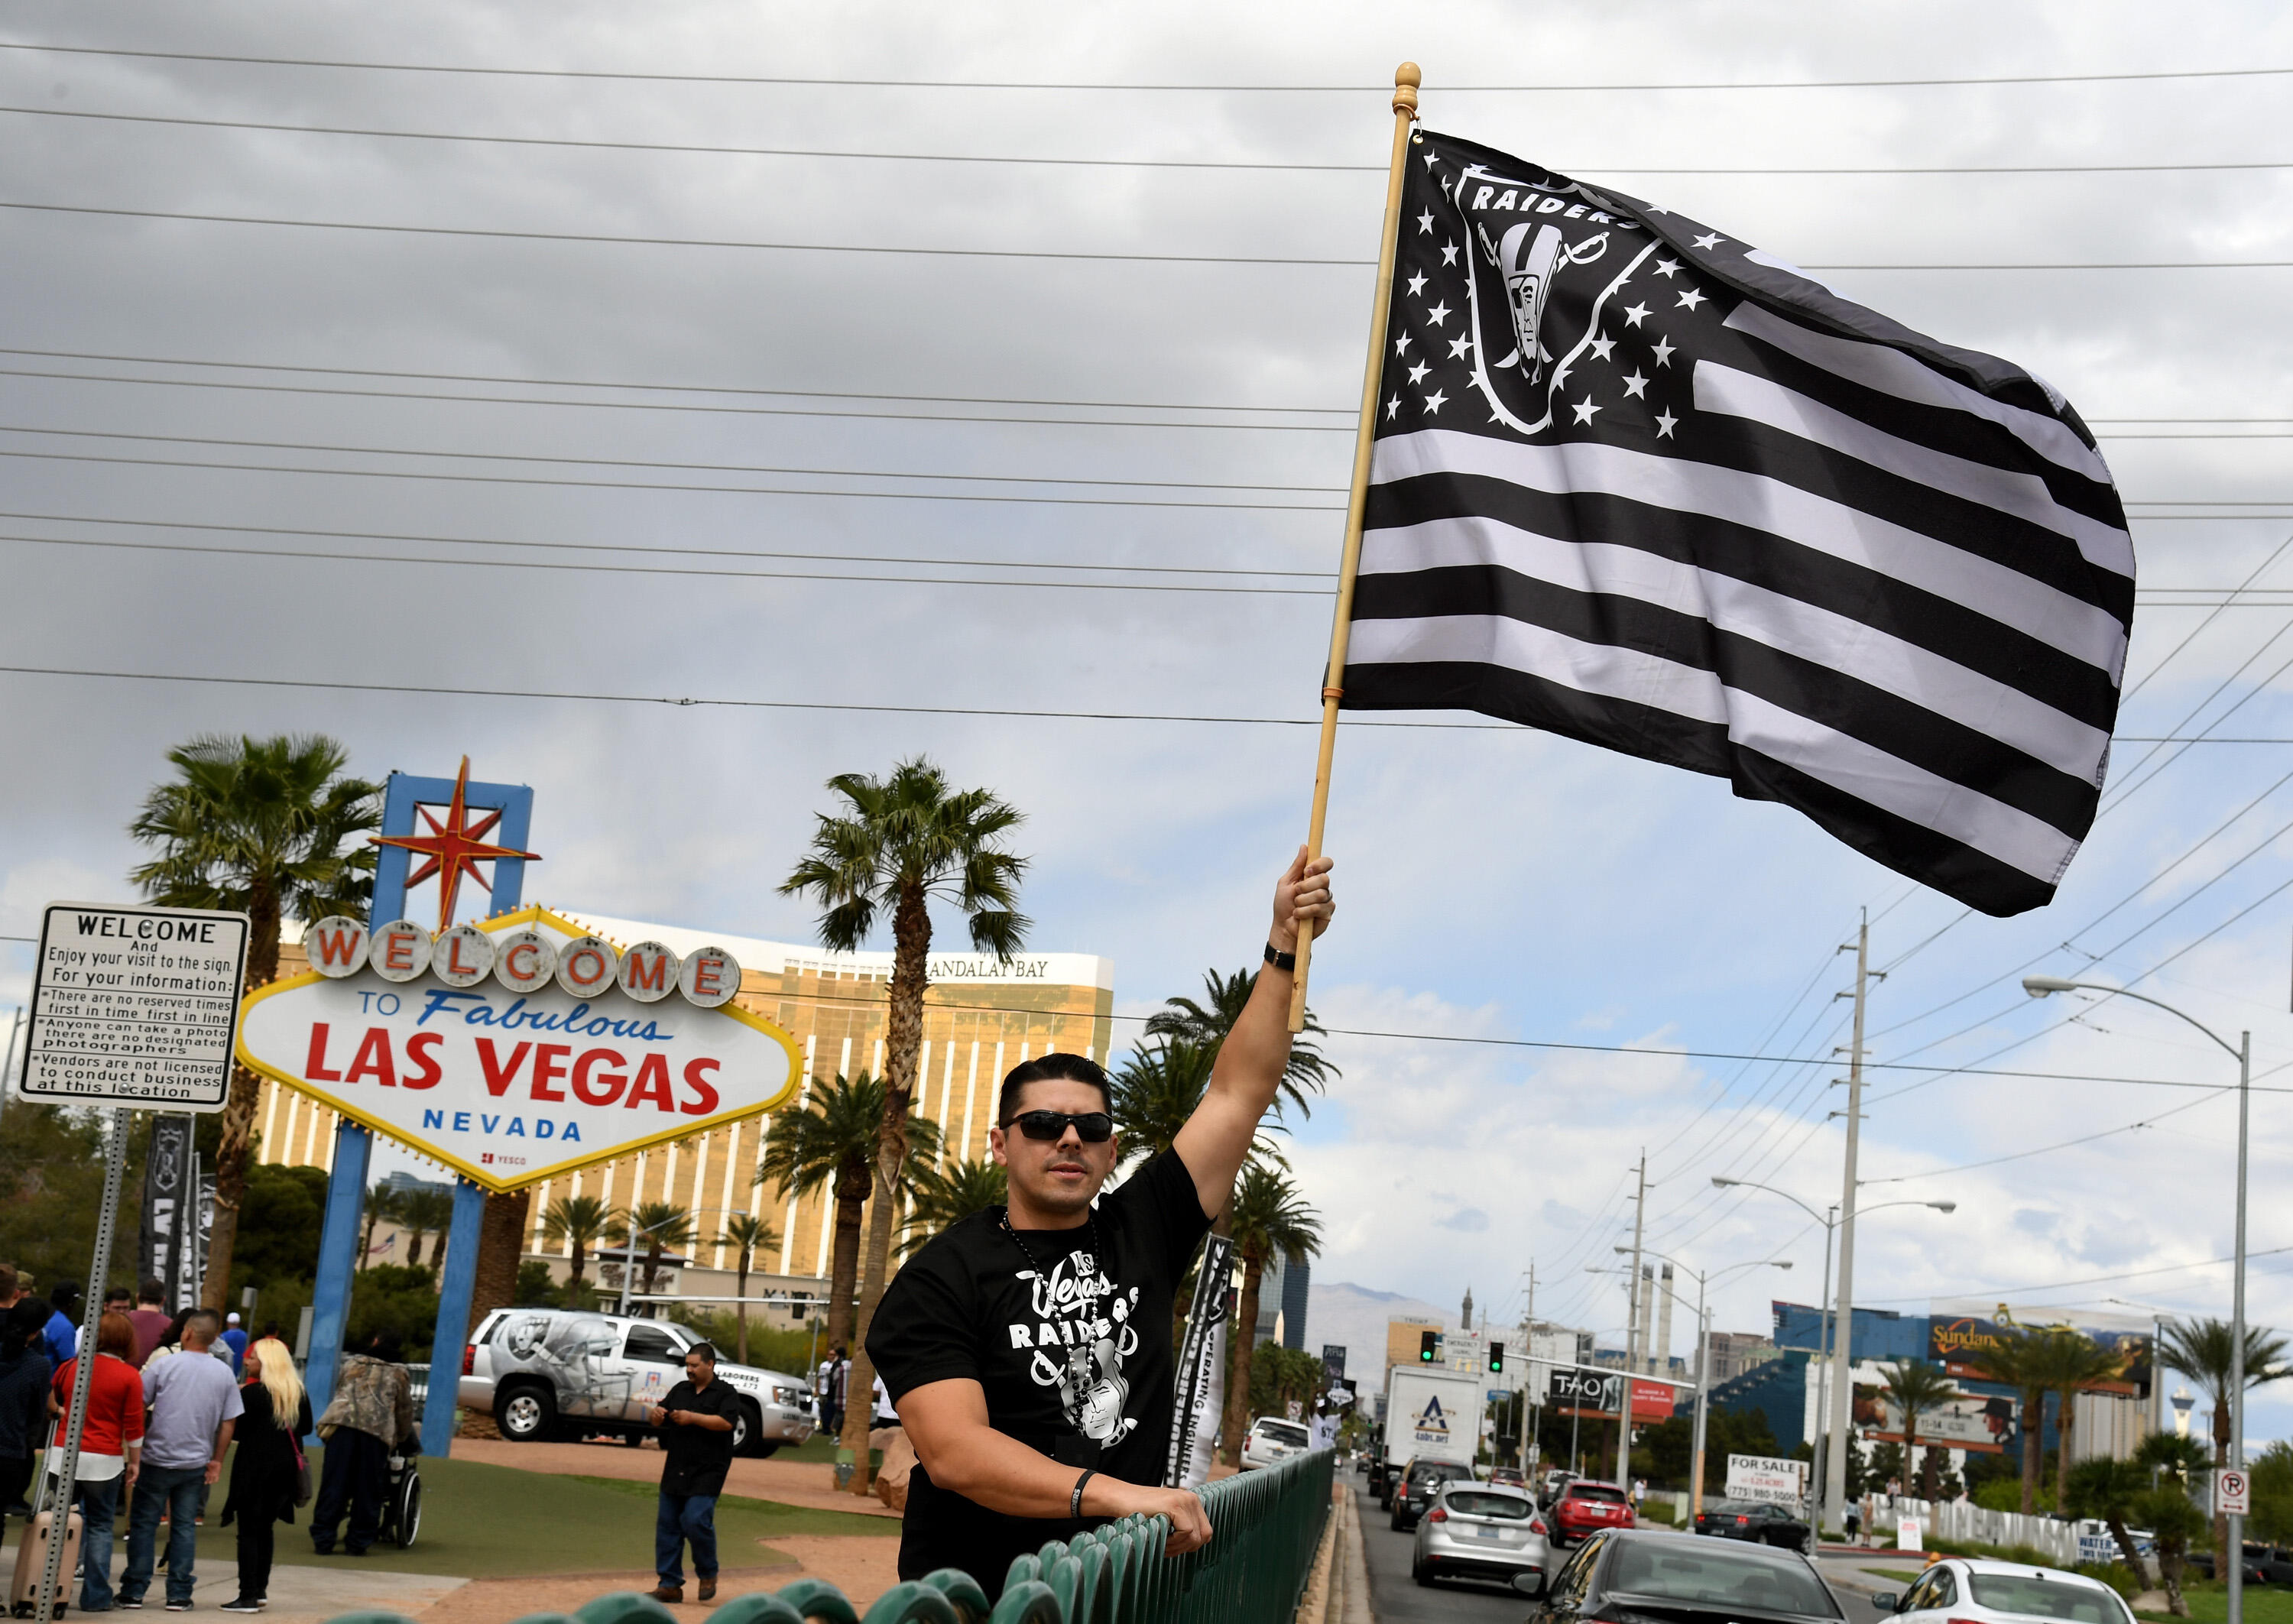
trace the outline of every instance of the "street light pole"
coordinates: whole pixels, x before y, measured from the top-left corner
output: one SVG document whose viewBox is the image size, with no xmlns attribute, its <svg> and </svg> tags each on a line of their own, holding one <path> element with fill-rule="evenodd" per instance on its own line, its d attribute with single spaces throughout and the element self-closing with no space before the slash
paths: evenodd
<svg viewBox="0 0 2293 1624">
<path fill-rule="evenodd" d="M 1819 1533 L 1822 1527 L 1842 1526 L 1847 1434 L 1851 1417 L 1851 1384 L 1852 1274 L 1867 993 L 1868 919 L 1859 925 L 1847 1104 L 1843 1176 L 1838 1235 L 1836 1347 L 1832 1361 L 1825 1490 Z"/>
<path fill-rule="evenodd" d="M 2245 1325 L 2250 1066 L 2250 1031 L 2243 1031 L 2235 1046 L 2183 1010 L 2153 997 L 2106 984 L 2036 975 L 2023 977 L 2024 990 L 2034 998 L 2059 992 L 2086 990 L 2135 999 L 2171 1013 L 2205 1035 L 2240 1062 L 2233 1253 L 2232 1379 L 2229 1399 L 2231 1432 L 2229 1466 L 2242 1471 L 2246 1375 Z M 2227 1515 L 2227 1624 L 2243 1624 L 2242 1515 Z"/>
<path fill-rule="evenodd" d="M 1698 1288 L 1697 1315 L 1698 1332 L 1695 1411 L 1692 1426 L 1690 1517 L 1700 1511 L 1704 1483 L 1710 1381 L 1710 1339 L 1707 1296 L 1709 1281 L 1740 1269 L 1767 1266 L 1788 1271 L 1793 1265 L 1789 1259 L 1749 1260 L 1702 1275 L 1677 1259 L 1657 1252 L 1650 1254 L 1695 1279 Z M 1616 1248 L 1621 1254 L 1625 1248 L 1620 1246 Z M 1625 1402 L 1629 1410 L 1629 1393 Z M 1624 1484 L 1629 1490 L 1629 1479 Z"/>
</svg>

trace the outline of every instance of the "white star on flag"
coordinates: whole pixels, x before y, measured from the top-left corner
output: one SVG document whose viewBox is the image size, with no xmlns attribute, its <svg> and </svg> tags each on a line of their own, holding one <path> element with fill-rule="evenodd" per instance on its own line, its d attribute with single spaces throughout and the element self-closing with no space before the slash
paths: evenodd
<svg viewBox="0 0 2293 1624">
<path fill-rule="evenodd" d="M 1584 401 L 1574 403 L 1572 408 L 1579 424 L 1589 424 L 1594 414 L 1602 408 L 1591 401 L 1589 398 Z"/>
<path fill-rule="evenodd" d="M 1680 268 L 1679 262 L 1667 258 L 1659 261 L 1654 268 L 1655 273 L 1669 278 L 1674 275 Z"/>
<path fill-rule="evenodd" d="M 1666 410 L 1656 418 L 1659 438 L 1671 438 L 1673 430 L 1678 420 Z"/>
<path fill-rule="evenodd" d="M 1627 309 L 1623 312 L 1629 326 L 1637 327 L 1650 314 L 1647 306 L 1641 304 Z"/>
<path fill-rule="evenodd" d="M 1604 360 L 1608 360 L 1616 341 L 1602 336 L 1596 336 L 1592 342 L 1590 346 L 1596 358 Z"/>
<path fill-rule="evenodd" d="M 1394 395 L 1387 404 L 1387 414 L 1390 420 L 1398 416 L 1398 408 L 1401 402 L 1398 395 Z"/>
<path fill-rule="evenodd" d="M 1656 364 L 1660 367 L 1668 367 L 1670 354 L 1673 352 L 1675 347 L 1669 344 L 1668 339 L 1660 338 L 1653 351 Z"/>
<path fill-rule="evenodd" d="M 1462 359 L 1471 346 L 1471 341 L 1469 335 L 1461 334 L 1458 337 L 1448 342 L 1451 359 Z"/>
<path fill-rule="evenodd" d="M 1649 380 L 1636 370 L 1623 380 L 1627 397 L 1645 398 L 1644 391 Z"/>
<path fill-rule="evenodd" d="M 1447 398 L 1443 392 L 1438 390 L 1433 395 L 1425 399 L 1424 405 L 1426 411 L 1430 414 L 1437 414 Z"/>
<path fill-rule="evenodd" d="M 1419 215 L 1418 222 L 1421 234 L 1430 234 L 1433 223 L 1433 216 L 1430 209 Z"/>
<path fill-rule="evenodd" d="M 1410 382 L 1414 384 L 1420 383 L 1430 368 L 1428 363 L 1421 362 L 1411 368 L 1407 375 Z"/>
<path fill-rule="evenodd" d="M 1397 339 L 1395 347 L 1397 355 L 1406 354 L 1410 342 L 1410 336 L 1405 333 Z"/>
<path fill-rule="evenodd" d="M 1413 275 L 1407 285 L 1409 293 L 1414 296 L 1421 295 L 1427 280 L 1426 277 L 1422 271 Z"/>
<path fill-rule="evenodd" d="M 1446 316 L 1451 312 L 1445 301 L 1430 308 L 1427 313 L 1427 318 L 1436 327 L 1445 324 Z"/>
<path fill-rule="evenodd" d="M 1717 246 L 1723 239 L 1719 234 L 1708 232 L 1694 238 L 1694 246 L 1700 249 L 1709 250 Z"/>
<path fill-rule="evenodd" d="M 1693 310 L 1705 300 L 1706 296 L 1700 291 L 1691 287 L 1679 295 L 1678 307 Z"/>
<path fill-rule="evenodd" d="M 1456 263 L 1457 244 L 1451 242 L 1445 245 L 1442 251 L 1444 266 L 1449 266 Z"/>
</svg>

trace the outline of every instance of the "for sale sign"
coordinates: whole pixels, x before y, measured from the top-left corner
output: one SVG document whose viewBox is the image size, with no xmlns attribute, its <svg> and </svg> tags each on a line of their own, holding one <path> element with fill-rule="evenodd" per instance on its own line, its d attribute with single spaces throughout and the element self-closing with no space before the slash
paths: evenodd
<svg viewBox="0 0 2293 1624">
<path fill-rule="evenodd" d="M 1730 1453 L 1727 1461 L 1725 1492 L 1726 1498 L 1795 1506 L 1804 1499 L 1807 1464 L 1797 1460 Z"/>
<path fill-rule="evenodd" d="M 45 911 L 35 971 L 28 1038 L 18 1087 L 23 1098 L 52 1103 L 207 1112 L 222 1110 L 226 1100 L 249 926 L 244 913 L 169 908 L 58 903 Z"/>
</svg>

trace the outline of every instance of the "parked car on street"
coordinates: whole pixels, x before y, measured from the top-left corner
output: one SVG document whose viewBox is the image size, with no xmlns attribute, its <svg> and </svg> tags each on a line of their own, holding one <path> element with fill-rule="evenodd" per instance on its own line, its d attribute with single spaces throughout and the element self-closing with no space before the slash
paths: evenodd
<svg viewBox="0 0 2293 1624">
<path fill-rule="evenodd" d="M 1900 1596 L 1884 1594 L 1873 1597 L 1875 1607 L 1910 1624 L 2018 1624 L 2031 1619 L 2055 1620 L 2062 1624 L 2134 1624 L 2133 1616 L 2117 1592 L 2096 1580 L 2069 1571 L 1985 1559 L 1948 1558 L 1932 1563 Z"/>
<path fill-rule="evenodd" d="M 492 1415 L 503 1438 L 520 1442 L 606 1434 L 635 1444 L 653 1432 L 645 1413 L 683 1378 L 686 1350 L 701 1337 L 674 1321 L 628 1318 L 581 1310 L 511 1308 L 488 1313 L 465 1348 L 457 1399 L 460 1407 Z M 743 1399 L 733 1429 L 735 1453 L 767 1457 L 782 1443 L 802 1443 L 814 1431 L 808 1386 L 802 1377 L 733 1363 L 719 1356 L 716 1374 Z"/>
<path fill-rule="evenodd" d="M 1447 1483 L 1474 1481 L 1471 1467 L 1462 1463 L 1443 1459 L 1411 1459 L 1398 1475 L 1391 1502 L 1390 1526 L 1398 1531 L 1414 1529 Z"/>
<path fill-rule="evenodd" d="M 1634 1525 L 1635 1516 L 1627 1490 L 1619 1484 L 1577 1477 L 1566 1482 L 1552 1504 L 1549 1516 L 1553 1540 L 1565 1547 L 1580 1541 L 1593 1532 L 1614 1529 L 1630 1529 Z"/>
<path fill-rule="evenodd" d="M 2251 1584 L 2293 1584 L 2293 1556 L 2283 1547 L 2249 1540 L 2242 1543 L 2245 1580 Z M 2211 1548 L 2190 1551 L 2186 1560 L 2188 1569 L 2210 1580 L 2214 1575 L 2214 1561 Z"/>
<path fill-rule="evenodd" d="M 1829 1588 L 1804 1555 L 1734 1542 L 1693 1539 L 1668 1531 L 1611 1529 L 1592 1534 L 1554 1570 L 1529 1618 L 1529 1624 L 1591 1624 L 1591 1620 L 1663 1620 L 1665 1624 L 1840 1624 L 1845 1616 Z"/>
<path fill-rule="evenodd" d="M 1491 1467 L 1486 1481 L 1494 1483 L 1504 1483 L 1526 1489 L 1527 1485 L 1527 1475 L 1519 1467 L 1498 1466 Z"/>
<path fill-rule="evenodd" d="M 1311 1440 L 1309 1429 L 1300 1423 L 1273 1417 L 1260 1417 L 1253 1422 L 1240 1454 L 1239 1470 L 1247 1471 L 1268 1466 L 1310 1449 Z"/>
<path fill-rule="evenodd" d="M 1769 1502 L 1738 1499 L 1722 1499 L 1708 1503 L 1695 1520 L 1693 1531 L 1698 1535 L 1715 1536 L 1785 1547 L 1811 1555 L 1814 1547 L 1811 1526 L 1784 1506 Z"/>
</svg>

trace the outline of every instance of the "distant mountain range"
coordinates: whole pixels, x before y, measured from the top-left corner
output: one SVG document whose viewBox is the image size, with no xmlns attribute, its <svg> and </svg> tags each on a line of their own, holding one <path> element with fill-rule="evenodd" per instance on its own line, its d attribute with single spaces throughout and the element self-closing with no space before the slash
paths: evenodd
<svg viewBox="0 0 2293 1624">
<path fill-rule="evenodd" d="M 1317 1279 L 1309 1286 L 1305 1344 L 1307 1351 L 1318 1353 L 1325 1345 L 1341 1345 L 1348 1348 L 1348 1376 L 1374 1391 L 1381 1387 L 1388 1323 L 1390 1319 L 1414 1317 L 1437 1321 L 1445 1330 L 1456 1328 L 1457 1309 L 1444 1310 L 1403 1294 L 1374 1290 L 1347 1282 L 1325 1283 Z"/>
</svg>

